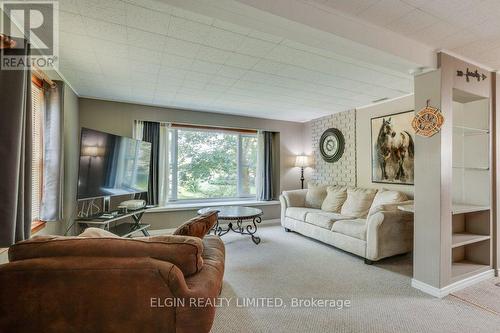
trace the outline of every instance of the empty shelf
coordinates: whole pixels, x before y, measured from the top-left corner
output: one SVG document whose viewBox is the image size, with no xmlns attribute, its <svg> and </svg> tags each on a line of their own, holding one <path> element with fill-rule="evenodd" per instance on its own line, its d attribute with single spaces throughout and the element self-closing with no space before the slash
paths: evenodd
<svg viewBox="0 0 500 333">
<path fill-rule="evenodd" d="M 489 269 L 491 269 L 491 266 L 477 263 L 467 260 L 461 260 L 463 261 L 453 262 L 452 265 L 452 277 L 455 278 L 468 274 L 480 273 Z"/>
<path fill-rule="evenodd" d="M 488 134 L 489 132 L 489 130 L 488 129 L 476 128 L 472 127 L 460 126 L 457 125 L 452 127 L 455 129 L 459 129 L 464 131 L 462 132 L 465 134 L 473 135 L 474 134 Z"/>
<path fill-rule="evenodd" d="M 490 239 L 490 235 L 482 235 L 466 233 L 453 233 L 452 238 L 452 248 L 463 246 L 469 244 L 478 242 Z"/>
<path fill-rule="evenodd" d="M 466 204 L 455 204 L 455 202 L 452 206 L 452 213 L 455 214 L 460 214 L 488 210 L 491 208 L 489 206 L 485 206 Z"/>
<path fill-rule="evenodd" d="M 453 168 L 458 169 L 476 170 L 489 170 L 489 167 L 478 167 L 462 166 L 453 166 Z"/>
</svg>

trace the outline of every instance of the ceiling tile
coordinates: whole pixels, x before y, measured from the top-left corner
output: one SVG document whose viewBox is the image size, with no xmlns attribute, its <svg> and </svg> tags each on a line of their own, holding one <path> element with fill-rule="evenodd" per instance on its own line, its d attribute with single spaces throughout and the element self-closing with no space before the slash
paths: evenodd
<svg viewBox="0 0 500 333">
<path fill-rule="evenodd" d="M 384 26 L 400 18 L 405 15 L 414 10 L 415 8 L 399 0 L 382 0 L 375 3 L 361 11 L 357 13 L 357 16 L 369 22 L 379 25 Z"/>
<path fill-rule="evenodd" d="M 237 49 L 241 45 L 242 41 L 242 36 L 236 33 L 231 32 L 217 28 L 212 28 L 205 43 L 208 46 L 224 50 L 233 51 Z"/>
<path fill-rule="evenodd" d="M 140 30 L 134 28 L 128 27 L 127 30 L 127 44 L 137 47 L 143 48 L 155 51 L 161 52 L 165 49 L 166 39 L 168 38 L 163 35 Z"/>
<path fill-rule="evenodd" d="M 198 43 L 203 43 L 207 38 L 209 34 L 210 30 L 208 25 L 193 21 L 177 17 L 172 17 L 171 20 L 168 31 L 168 35 L 175 38 L 191 42 Z"/>
<path fill-rule="evenodd" d="M 228 59 L 225 64 L 227 65 L 245 69 L 249 69 L 253 67 L 259 60 L 259 58 L 249 56 L 240 54 L 234 53 Z"/>
<path fill-rule="evenodd" d="M 60 31 L 70 33 L 74 33 L 82 35 L 86 35 L 86 27 L 84 23 L 83 18 L 79 14 L 69 13 L 71 12 L 59 11 L 59 27 Z"/>
<path fill-rule="evenodd" d="M 227 59 L 234 53 L 227 51 L 221 50 L 214 48 L 206 46 L 201 46 L 196 56 L 196 59 L 198 59 L 214 63 L 223 64 L 227 61 Z"/>
<path fill-rule="evenodd" d="M 87 17 L 83 17 L 86 27 L 88 36 L 108 40 L 115 42 L 122 43 L 126 43 L 127 39 L 127 34 L 125 26 L 107 22 L 99 20 L 92 19 Z"/>
<path fill-rule="evenodd" d="M 325 5 L 333 8 L 350 14 L 355 15 L 373 5 L 377 3 L 380 0 L 328 0 L 322 1 Z"/>
<path fill-rule="evenodd" d="M 243 54 L 258 57 L 263 57 L 271 51 L 277 44 L 265 41 L 260 40 L 255 38 L 248 37 L 243 40 L 241 44 L 236 51 Z"/>
<path fill-rule="evenodd" d="M 126 10 L 126 22 L 128 26 L 147 31 L 163 35 L 167 35 L 171 18 L 169 14 L 144 8 L 136 7 L 138 6 L 127 5 Z"/>
<path fill-rule="evenodd" d="M 194 71 L 202 73 L 210 74 L 214 74 L 218 72 L 222 65 L 220 64 L 213 63 L 195 59 L 192 64 L 191 66 L 191 70 Z"/>
<path fill-rule="evenodd" d="M 397 31 L 403 34 L 411 34 L 415 33 L 420 30 L 427 28 L 435 22 L 435 18 L 429 14 L 418 9 L 414 9 L 414 10 L 391 22 L 387 26 L 389 29 Z"/>
<path fill-rule="evenodd" d="M 194 58 L 198 52 L 200 48 L 199 44 L 186 41 L 169 37 L 166 37 L 165 47 L 163 52 L 171 54 L 178 55 L 190 58 Z"/>
<path fill-rule="evenodd" d="M 126 22 L 126 16 L 125 3 L 120 1 L 105 1 L 83 0 L 79 0 L 79 11 L 81 15 L 95 19 L 118 24 L 124 25 Z"/>
</svg>

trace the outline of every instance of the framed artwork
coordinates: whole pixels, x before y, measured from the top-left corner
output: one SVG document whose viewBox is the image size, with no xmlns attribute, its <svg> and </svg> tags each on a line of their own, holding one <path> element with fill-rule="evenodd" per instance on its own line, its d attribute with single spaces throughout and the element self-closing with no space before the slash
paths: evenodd
<svg viewBox="0 0 500 333">
<path fill-rule="evenodd" d="M 412 121 L 414 117 L 414 110 L 373 118 L 371 120 L 371 149 L 372 171 L 372 182 L 379 183 L 410 185 L 414 185 L 414 140 L 415 132 L 412 126 Z"/>
</svg>

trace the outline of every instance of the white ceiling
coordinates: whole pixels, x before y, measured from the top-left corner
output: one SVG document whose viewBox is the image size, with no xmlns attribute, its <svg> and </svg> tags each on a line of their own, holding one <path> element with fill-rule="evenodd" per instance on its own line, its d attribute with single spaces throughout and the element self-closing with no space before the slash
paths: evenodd
<svg viewBox="0 0 500 333">
<path fill-rule="evenodd" d="M 398 97 L 413 91 L 413 81 L 407 72 L 411 66 L 403 60 L 391 69 L 380 66 L 375 52 L 370 63 L 304 44 L 276 34 L 268 34 L 264 25 L 259 31 L 212 17 L 201 15 L 152 0 L 60 0 L 60 72 L 80 96 L 145 104 L 201 110 L 293 121 L 304 121 L 367 104 L 377 99 Z"/>
<path fill-rule="evenodd" d="M 401 34 L 439 49 L 446 49 L 494 69 L 500 69 L 500 0 L 494 0 L 302 0 L 309 3 L 313 2 L 325 9 L 330 8 Z"/>
</svg>

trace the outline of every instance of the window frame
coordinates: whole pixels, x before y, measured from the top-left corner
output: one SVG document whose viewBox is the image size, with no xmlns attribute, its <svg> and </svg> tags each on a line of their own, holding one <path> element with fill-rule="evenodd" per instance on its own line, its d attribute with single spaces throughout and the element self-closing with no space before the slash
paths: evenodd
<svg viewBox="0 0 500 333">
<path fill-rule="evenodd" d="M 43 139 L 43 126 L 41 126 L 41 141 L 40 146 L 42 147 L 41 156 L 39 163 L 39 178 L 40 176 L 39 182 L 40 186 L 38 190 L 39 190 L 39 196 L 40 200 L 39 207 L 41 203 L 43 180 L 44 161 L 43 154 L 43 148 L 44 144 Z M 39 215 L 37 219 L 32 217 L 31 228 L 31 232 L 34 233 L 38 232 L 46 226 L 46 222 L 39 219 Z M 44 94 L 43 93 L 43 80 L 33 74 L 31 77 L 31 84 L 36 86 L 39 89 L 42 96 L 41 102 L 43 107 Z M 41 118 L 41 124 L 43 124 L 44 119 L 44 115 L 43 108 L 39 108 L 42 113 Z M 32 112 L 34 112 L 34 106 L 32 101 Z M 31 90 L 34 86 L 29 86 Z"/>
<path fill-rule="evenodd" d="M 170 161 L 170 181 L 169 193 L 167 203 L 189 203 L 212 202 L 226 202 L 253 199 L 257 200 L 257 195 L 255 194 L 242 193 L 242 185 L 241 178 L 243 162 L 242 145 L 242 137 L 257 137 L 258 132 L 254 130 L 201 126 L 181 124 L 172 124 L 169 130 L 169 140 L 171 160 Z M 179 188 L 178 179 L 178 130 L 188 131 L 205 132 L 225 133 L 237 135 L 237 184 L 236 186 L 237 196 L 233 197 L 194 198 L 192 199 L 180 199 L 177 197 Z"/>
</svg>

